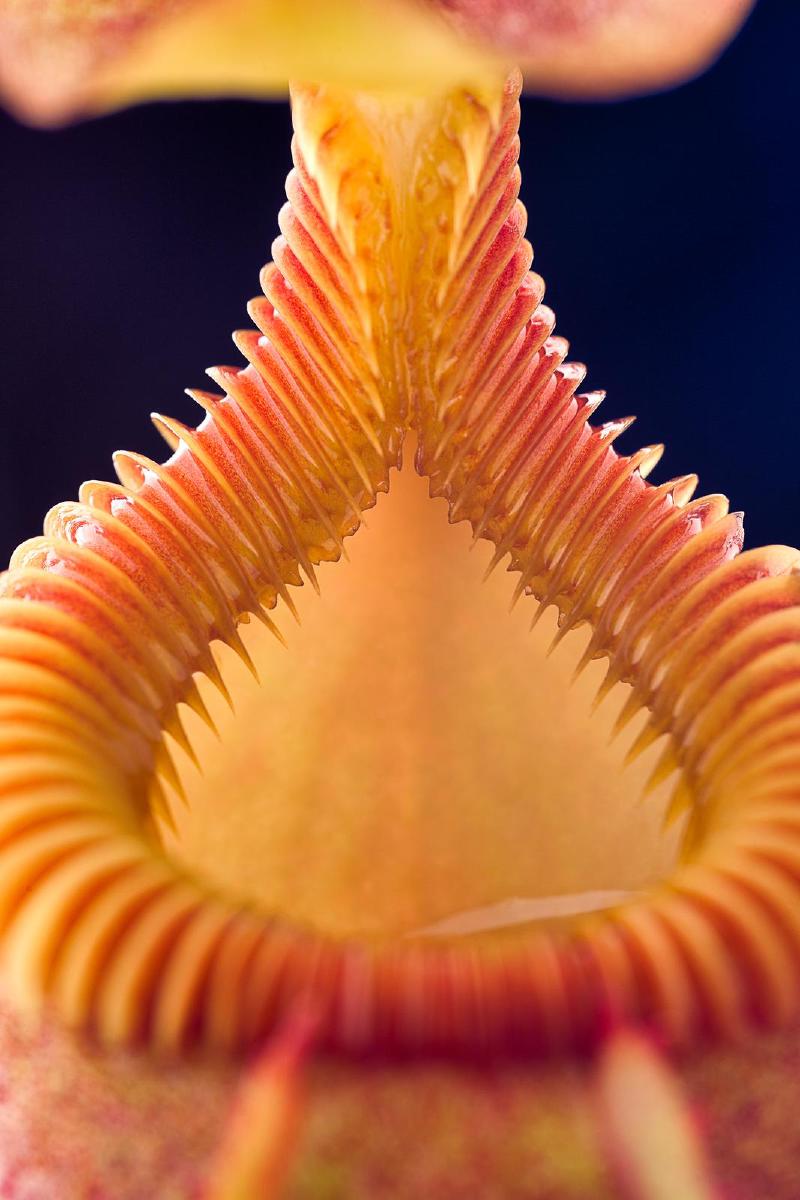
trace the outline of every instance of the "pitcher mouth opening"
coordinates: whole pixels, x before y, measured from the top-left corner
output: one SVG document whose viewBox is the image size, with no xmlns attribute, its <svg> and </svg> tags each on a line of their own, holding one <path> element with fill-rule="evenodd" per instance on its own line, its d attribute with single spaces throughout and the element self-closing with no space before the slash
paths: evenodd
<svg viewBox="0 0 800 1200">
<path fill-rule="evenodd" d="M 298 620 L 278 614 L 284 647 L 262 625 L 248 626 L 242 635 L 259 681 L 232 651 L 218 658 L 233 701 L 231 707 L 207 681 L 198 682 L 217 732 L 194 713 L 184 712 L 184 727 L 200 770 L 174 742 L 173 750 L 185 804 L 171 794 L 172 828 L 161 822 L 169 856 L 222 892 L 336 939 L 355 939 L 376 945 L 412 939 L 482 940 L 517 936 L 539 924 L 558 925 L 637 897 L 673 871 L 683 821 L 664 828 L 670 785 L 666 779 L 645 802 L 640 798 L 662 748 L 656 744 L 626 768 L 624 752 L 634 733 L 612 740 L 614 719 L 631 689 L 622 683 L 595 714 L 591 704 L 606 671 L 599 661 L 572 678 L 590 634 L 584 629 L 547 655 L 557 628 L 554 609 L 530 629 L 536 606 L 524 601 L 508 611 L 513 587 L 501 571 L 482 580 L 492 552 L 486 544 L 473 544 L 466 526 L 449 526 L 444 501 L 428 499 L 426 483 L 413 470 L 413 448 L 404 448 L 405 463 L 349 548 L 348 562 L 320 569 L 320 594 L 306 588 L 297 596 Z"/>
</svg>

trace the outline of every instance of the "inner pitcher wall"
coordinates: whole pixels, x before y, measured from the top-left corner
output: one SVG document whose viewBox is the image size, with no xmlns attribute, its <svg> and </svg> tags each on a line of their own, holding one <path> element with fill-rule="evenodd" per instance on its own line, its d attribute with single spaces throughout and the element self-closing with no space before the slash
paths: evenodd
<svg viewBox="0 0 800 1200">
<path fill-rule="evenodd" d="M 501 571 L 481 582 L 491 549 L 482 542 L 471 552 L 468 526 L 449 526 L 444 501 L 432 501 L 408 462 L 348 546 L 350 560 L 320 570 L 321 597 L 309 587 L 294 592 L 302 620 L 298 627 L 285 610 L 277 614 L 288 650 L 256 623 L 243 632 L 262 681 L 258 685 L 235 655 L 223 648 L 219 658 L 236 707 L 233 716 L 215 689 L 200 685 L 221 734 L 219 741 L 191 712 L 184 716 L 203 774 L 176 750 L 189 805 L 174 800 L 177 833 L 164 832 L 169 853 L 227 892 L 337 935 L 398 936 L 441 925 L 441 933 L 458 932 L 604 905 L 667 874 L 676 856 L 676 834 L 661 829 L 669 783 L 642 802 L 640 793 L 661 746 L 625 769 L 621 763 L 632 733 L 610 744 L 609 731 L 627 689 L 621 688 L 592 716 L 590 702 L 606 666 L 595 662 L 574 685 L 571 675 L 585 642 L 582 632 L 568 637 L 549 659 L 546 650 L 556 625 L 550 613 L 529 633 L 533 604 L 524 600 L 508 615 L 512 579 Z"/>
</svg>

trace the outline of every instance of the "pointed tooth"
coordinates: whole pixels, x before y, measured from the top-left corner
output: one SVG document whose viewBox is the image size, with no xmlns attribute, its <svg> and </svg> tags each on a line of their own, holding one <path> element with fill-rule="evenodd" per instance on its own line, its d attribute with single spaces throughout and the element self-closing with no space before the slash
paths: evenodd
<svg viewBox="0 0 800 1200">
<path fill-rule="evenodd" d="M 176 711 L 170 720 L 165 724 L 165 728 L 185 753 L 200 774 L 203 774 L 200 762 L 177 712 Z"/>
<path fill-rule="evenodd" d="M 606 423 L 600 427 L 598 431 L 602 434 L 606 442 L 610 443 L 616 440 L 630 428 L 636 421 L 636 416 L 628 416 L 623 418 L 617 419 Z"/>
<path fill-rule="evenodd" d="M 475 539 L 480 538 L 489 524 L 496 514 L 496 503 L 490 502 L 486 507 L 483 513 L 475 526 L 473 535 Z M 508 548 L 504 540 L 497 544 L 496 555 L 499 559 L 506 553 Z"/>
<path fill-rule="evenodd" d="M 571 681 L 573 685 L 583 672 L 595 658 L 597 649 L 594 645 L 592 640 L 590 642 L 577 664 L 572 674 Z"/>
<path fill-rule="evenodd" d="M 300 625 L 300 616 L 296 605 L 287 586 L 283 583 L 279 590 L 279 594 L 290 614 L 297 624 Z M 262 619 L 258 612 L 259 619 Z"/>
<path fill-rule="evenodd" d="M 154 426 L 167 445 L 171 452 L 175 452 L 179 447 L 181 439 L 179 434 L 176 430 L 172 421 L 161 414 L 154 412 L 149 415 Z"/>
<path fill-rule="evenodd" d="M 576 623 L 571 613 L 569 616 L 563 615 L 558 624 L 547 653 L 550 655 L 570 632 L 575 628 Z M 554 601 L 548 600 L 549 604 Z"/>
<path fill-rule="evenodd" d="M 644 787 L 642 794 L 643 799 L 650 795 L 681 766 L 671 740 L 663 751 Z"/>
<path fill-rule="evenodd" d="M 569 613 L 563 613 L 559 619 L 558 628 L 555 636 L 559 641 L 566 637 L 568 633 L 579 627 L 585 618 L 577 606 L 570 609 Z"/>
<path fill-rule="evenodd" d="M 606 390 L 596 390 L 594 391 L 577 396 L 576 399 L 582 400 L 587 420 L 593 415 L 605 400 L 607 396 Z M 614 425 L 621 424 L 626 420 L 630 425 L 635 419 L 633 416 L 628 418 L 624 418 L 622 422 L 613 422 Z"/>
<path fill-rule="evenodd" d="M 234 630 L 228 639 L 228 643 L 244 664 L 256 682 L 260 684 L 260 678 L 257 668 L 238 631 Z"/>
<path fill-rule="evenodd" d="M 254 355 L 251 349 L 251 343 L 260 341 L 264 336 L 251 329 L 239 329 L 232 332 L 231 338 L 236 348 L 248 362 L 254 362 Z"/>
<path fill-rule="evenodd" d="M 209 414 L 213 412 L 214 407 L 224 400 L 224 396 L 218 395 L 196 388 L 187 388 L 183 390 L 187 396 L 201 407 L 203 411 Z"/>
<path fill-rule="evenodd" d="M 299 623 L 299 617 L 296 606 L 288 586 L 286 582 L 283 578 L 278 576 L 272 580 L 273 587 L 276 587 L 278 594 L 283 601 L 293 618 Z M 257 610 L 263 607 L 259 604 L 254 606 L 252 611 L 257 614 Z"/>
<path fill-rule="evenodd" d="M 615 721 L 612 732 L 612 739 L 615 739 L 626 728 L 629 723 L 641 710 L 643 702 L 638 692 L 634 688 L 623 706 Z"/>
<path fill-rule="evenodd" d="M 210 648 L 200 669 L 219 692 L 231 712 L 235 711 L 232 698 L 229 690 L 223 679 L 219 666 L 216 661 Z"/>
<path fill-rule="evenodd" d="M 541 606 L 545 609 L 555 603 L 559 590 L 559 584 L 551 579 L 550 584 L 539 599 Z M 531 563 L 524 574 L 530 577 L 531 573 Z M 534 565 L 534 575 L 542 565 L 538 563 Z M 559 628 L 562 620 L 562 615 L 559 609 Z"/>
<path fill-rule="evenodd" d="M 537 605 L 529 625 L 529 633 L 532 633 L 538 625 L 550 604 L 541 599 Z"/>
<path fill-rule="evenodd" d="M 261 607 L 254 610 L 254 615 L 269 631 L 284 648 L 288 649 L 288 644 L 282 632 L 276 623 L 262 606 Z M 297 619 L 299 624 L 299 615 Z"/>
<path fill-rule="evenodd" d="M 160 781 L 155 777 L 151 782 L 148 798 L 150 810 L 154 817 L 173 834 L 177 834 L 177 827 L 172 810 Z M 181 796 L 184 801 L 186 796 Z"/>
<path fill-rule="evenodd" d="M 687 812 L 692 810 L 695 806 L 695 797 L 688 780 L 682 773 L 671 796 L 664 815 L 663 824 L 665 829 L 669 829 Z"/>
<path fill-rule="evenodd" d="M 558 626 L 546 649 L 545 654 L 546 658 L 550 658 L 559 646 L 562 637 L 560 628 Z"/>
<path fill-rule="evenodd" d="M 122 486 L 134 494 L 139 491 L 144 482 L 144 473 L 140 465 L 125 451 L 116 451 L 112 456 L 112 460 L 116 474 Z"/>
<path fill-rule="evenodd" d="M 523 588 L 518 588 L 516 586 L 510 598 L 507 611 L 510 615 L 515 610 L 521 598 L 525 593 Z M 531 624 L 531 629 L 534 627 Z"/>
<path fill-rule="evenodd" d="M 508 611 L 512 612 L 523 594 L 527 585 L 526 578 L 526 573 L 522 571 L 514 587 L 509 603 Z"/>
<path fill-rule="evenodd" d="M 665 448 L 663 443 L 649 445 L 642 448 L 633 456 L 636 461 L 636 468 L 641 478 L 646 479 L 662 458 Z"/>
<path fill-rule="evenodd" d="M 222 393 L 226 396 L 230 396 L 232 386 L 235 386 L 235 380 L 239 373 L 239 369 L 217 365 L 205 369 L 205 374 L 220 388 Z"/>
<path fill-rule="evenodd" d="M 190 708 L 204 723 L 218 739 L 220 736 L 218 729 L 199 690 L 196 679 L 190 678 L 186 684 L 182 698 Z"/>
<path fill-rule="evenodd" d="M 683 507 L 692 497 L 700 481 L 696 474 L 688 474 L 676 478 L 661 485 L 664 492 L 671 494 L 677 507 Z"/>
<path fill-rule="evenodd" d="M 598 689 L 596 694 L 592 702 L 591 711 L 594 713 L 604 701 L 621 678 L 618 668 L 611 663 L 609 663 L 606 674 Z"/>
<path fill-rule="evenodd" d="M 492 557 L 482 576 L 482 582 L 485 582 L 489 579 L 505 556 L 506 551 L 498 547 Z M 479 535 L 476 535 L 476 542 Z"/>
<path fill-rule="evenodd" d="M 317 595 L 321 595 L 321 591 L 317 575 L 312 564 L 309 559 L 308 563 L 304 563 L 306 574 L 313 588 Z"/>
<path fill-rule="evenodd" d="M 630 765 L 653 745 L 664 732 L 651 718 L 640 732 L 626 752 L 624 763 L 626 767 Z"/>
<path fill-rule="evenodd" d="M 155 765 L 157 773 L 172 787 L 183 803 L 187 804 L 187 797 L 173 758 L 166 744 L 162 741 L 156 755 Z"/>
</svg>

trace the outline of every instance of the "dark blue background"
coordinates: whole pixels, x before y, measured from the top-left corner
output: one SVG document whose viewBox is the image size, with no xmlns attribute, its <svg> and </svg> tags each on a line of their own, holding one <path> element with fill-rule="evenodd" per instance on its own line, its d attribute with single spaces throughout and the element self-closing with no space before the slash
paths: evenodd
<svg viewBox="0 0 800 1200">
<path fill-rule="evenodd" d="M 604 106 L 562 105 L 528 98 L 523 110 L 523 191 L 539 271 L 576 357 L 590 364 L 589 384 L 609 390 L 604 417 L 638 413 L 640 419 L 623 446 L 665 440 L 668 448 L 657 478 L 697 470 L 704 491 L 726 490 L 734 506 L 747 509 L 748 543 L 800 540 L 800 485 L 796 463 L 800 417 L 794 366 L 798 345 L 800 247 L 798 243 L 800 114 L 797 61 L 800 25 L 798 0 L 761 0 L 749 24 L 718 65 L 703 78 L 669 94 Z M 181 392 L 184 385 L 203 385 L 206 364 L 238 361 L 228 331 L 245 324 L 244 301 L 257 290 L 258 268 L 268 255 L 290 155 L 288 106 L 227 102 L 148 106 L 54 133 L 33 132 L 0 115 L 0 560 L 22 538 L 38 532 L 46 508 L 74 494 L 82 478 L 110 476 L 110 452 L 120 446 L 164 456 L 146 415 L 153 407 L 195 422 L 199 414 Z"/>
</svg>

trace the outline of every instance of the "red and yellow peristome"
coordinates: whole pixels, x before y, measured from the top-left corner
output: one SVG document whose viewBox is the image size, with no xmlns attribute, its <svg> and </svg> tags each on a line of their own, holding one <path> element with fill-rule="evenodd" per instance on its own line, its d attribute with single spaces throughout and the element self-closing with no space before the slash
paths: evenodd
<svg viewBox="0 0 800 1200">
<path fill-rule="evenodd" d="M 277 240 L 249 313 L 256 327 L 235 337 L 248 365 L 210 371 L 219 393 L 192 392 L 207 414 L 197 429 L 156 416 L 172 454 L 163 465 L 128 452 L 115 456 L 118 484 L 90 482 L 13 555 L 0 601 L 0 908 L 9 1020 L 4 1037 L 33 1064 L 53 1061 L 93 1112 L 135 1076 L 123 1118 L 128 1150 L 92 1132 L 59 1195 L 190 1195 L 204 1173 L 238 1061 L 307 1009 L 313 1010 L 312 1089 L 321 1107 L 289 1171 L 291 1196 L 668 1196 L 620 1150 L 616 1071 L 635 1081 L 641 1065 L 698 1198 L 713 1192 L 654 1053 L 623 1047 L 595 1095 L 587 1082 L 600 1044 L 616 1028 L 644 1028 L 687 1065 L 699 1089 L 741 1118 L 723 1083 L 759 1037 L 762 1079 L 783 1070 L 800 997 L 800 553 L 784 546 L 742 551 L 742 521 L 719 495 L 693 499 L 695 477 L 649 484 L 661 447 L 620 454 L 613 445 L 630 420 L 589 423 L 603 395 L 579 392 L 585 368 L 568 362 L 526 240 L 518 170 L 518 78 L 500 87 L 404 101 L 318 86 L 294 89 L 295 153 Z M 502 930 L 471 924 L 469 914 L 509 900 L 568 891 L 612 897 L 579 916 L 545 903 Z M 64 1176 L 70 1158 L 58 1129 L 37 1130 L 38 1164 Z M 28 1067 L 12 1129 L 33 1122 L 43 1068 Z M 630 768 L 605 739 L 636 721 Z M 348 563 L 329 568 L 384 492 Z M 591 711 L 596 690 L 618 697 L 618 712 Z M 302 614 L 296 653 L 281 614 Z M 115 1153 L 127 1162 L 125 1182 L 108 1183 Z M 130 1128 L 151 1147 L 135 1167 Z M 227 646 L 264 677 L 249 683 Z M 294 590 L 321 577 L 321 601 Z M 26 1031 L 30 1013 L 43 1014 L 45 1034 Z M 436 500 L 420 496 L 409 458 Z M 492 569 L 503 562 L 515 576 L 512 589 Z M 141 1123 L 160 1110 L 164 1131 Z"/>
</svg>

